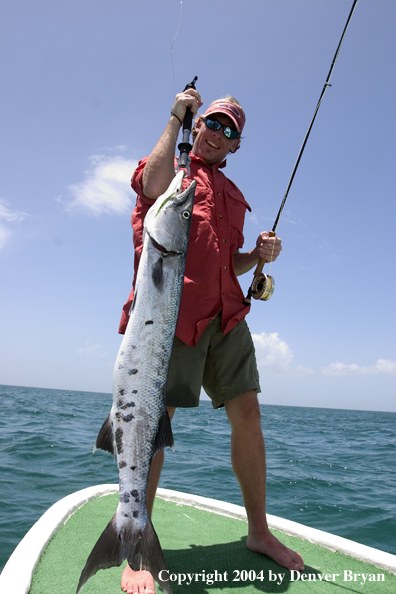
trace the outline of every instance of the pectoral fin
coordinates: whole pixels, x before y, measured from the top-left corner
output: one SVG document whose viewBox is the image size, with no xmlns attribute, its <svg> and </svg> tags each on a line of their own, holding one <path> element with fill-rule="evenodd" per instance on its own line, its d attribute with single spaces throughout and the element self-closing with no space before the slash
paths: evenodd
<svg viewBox="0 0 396 594">
<path fill-rule="evenodd" d="M 167 447 L 174 449 L 174 440 L 171 426 L 171 422 L 167 411 L 166 409 L 164 414 L 160 421 L 158 430 L 155 442 L 155 453 Z"/>
<path fill-rule="evenodd" d="M 111 412 L 103 424 L 96 439 L 93 451 L 97 449 L 101 449 L 110 452 L 114 459 L 115 453 L 115 444 L 114 433 L 111 420 Z"/>
</svg>

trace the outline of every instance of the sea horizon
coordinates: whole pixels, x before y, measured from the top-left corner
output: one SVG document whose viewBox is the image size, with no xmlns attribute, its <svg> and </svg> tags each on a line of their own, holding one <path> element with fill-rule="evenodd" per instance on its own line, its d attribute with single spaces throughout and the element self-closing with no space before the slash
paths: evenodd
<svg viewBox="0 0 396 594">
<path fill-rule="evenodd" d="M 324 410 L 339 410 L 369 412 L 381 412 L 393 414 L 396 414 L 396 411 L 370 408 L 354 408 L 344 407 L 344 408 L 324 406 L 317 406 L 281 404 L 270 402 L 260 402 L 260 395 L 259 398 L 259 404 L 263 406 L 275 406 L 293 408 L 308 408 Z M 40 386 L 35 386 L 20 384 L 0 384 L 0 387 L 25 388 L 49 390 L 70 392 L 94 394 L 109 395 L 112 397 L 112 392 L 89 390 L 80 390 L 68 388 L 56 388 Z M 211 402 L 211 400 L 208 396 L 200 394 L 200 402 Z"/>
</svg>

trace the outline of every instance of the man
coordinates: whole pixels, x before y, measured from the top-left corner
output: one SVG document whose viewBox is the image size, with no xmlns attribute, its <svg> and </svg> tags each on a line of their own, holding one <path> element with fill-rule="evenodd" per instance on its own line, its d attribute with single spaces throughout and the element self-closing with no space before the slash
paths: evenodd
<svg viewBox="0 0 396 594">
<path fill-rule="evenodd" d="M 204 115 L 196 120 L 193 132 L 194 141 L 191 157 L 191 178 L 197 181 L 193 216 L 179 317 L 170 365 L 167 388 L 167 407 L 171 420 L 177 407 L 198 406 L 200 390 L 203 385 L 215 408 L 224 406 L 232 429 L 231 452 L 233 470 L 239 482 L 248 518 L 248 532 L 247 545 L 250 550 L 267 555 L 286 568 L 300 570 L 304 567 L 301 556 L 286 547 L 269 532 L 266 518 L 265 496 L 266 480 L 265 449 L 260 420 L 260 411 L 257 396 L 260 389 L 252 339 L 244 319 L 250 308 L 243 304 L 243 294 L 236 277 L 252 269 L 262 257 L 266 262 L 275 261 L 281 251 L 281 240 L 264 232 L 260 234 L 253 250 L 241 253 L 245 211 L 250 208 L 239 189 L 220 171 L 225 165 L 225 156 L 238 150 L 246 116 L 234 97 L 213 102 Z M 203 103 L 197 90 L 190 89 L 176 96 L 167 126 L 150 156 L 140 161 L 132 179 L 132 186 L 139 196 L 132 217 L 135 252 L 135 278 L 142 247 L 143 219 L 154 200 L 166 191 L 175 173 L 175 153 L 178 134 L 188 106 L 194 117 Z M 151 594 L 155 593 L 153 577 L 146 571 L 134 572 L 127 566 L 121 579 L 121 589 L 131 594 Z M 147 492 L 148 506 L 151 513 L 165 455 L 162 450 L 153 459 Z M 133 291 L 124 309 L 119 332 L 125 329 Z"/>
</svg>

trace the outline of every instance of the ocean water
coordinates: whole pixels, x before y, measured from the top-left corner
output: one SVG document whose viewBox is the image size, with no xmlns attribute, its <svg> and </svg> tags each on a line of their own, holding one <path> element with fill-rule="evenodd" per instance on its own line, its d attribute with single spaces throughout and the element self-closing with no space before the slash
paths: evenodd
<svg viewBox="0 0 396 594">
<path fill-rule="evenodd" d="M 267 503 L 268 513 L 336 534 L 396 555 L 396 413 L 391 413 L 262 405 L 262 425 L 266 441 L 268 474 L 267 481 Z M 93 393 L 6 386 L 0 386 L 0 570 L 25 533 L 50 505 L 74 491 L 96 484 L 117 482 L 117 469 L 110 454 L 101 451 L 92 453 L 93 442 L 111 406 L 111 395 Z M 178 409 L 173 422 L 176 450 L 167 452 L 160 486 L 242 505 L 241 495 L 230 465 L 230 430 L 224 409 L 214 411 L 208 401 L 203 401 L 198 409 Z"/>
</svg>

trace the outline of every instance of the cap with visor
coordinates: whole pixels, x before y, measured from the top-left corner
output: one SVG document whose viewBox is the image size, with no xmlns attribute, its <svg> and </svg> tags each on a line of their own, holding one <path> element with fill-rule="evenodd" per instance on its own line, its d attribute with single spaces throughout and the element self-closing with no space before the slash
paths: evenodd
<svg viewBox="0 0 396 594">
<path fill-rule="evenodd" d="M 208 117 L 209 115 L 217 113 L 221 113 L 228 116 L 234 122 L 237 132 L 241 135 L 245 122 L 245 117 L 241 109 L 234 103 L 222 100 L 217 100 L 209 106 L 204 115 L 204 117 Z"/>
</svg>

